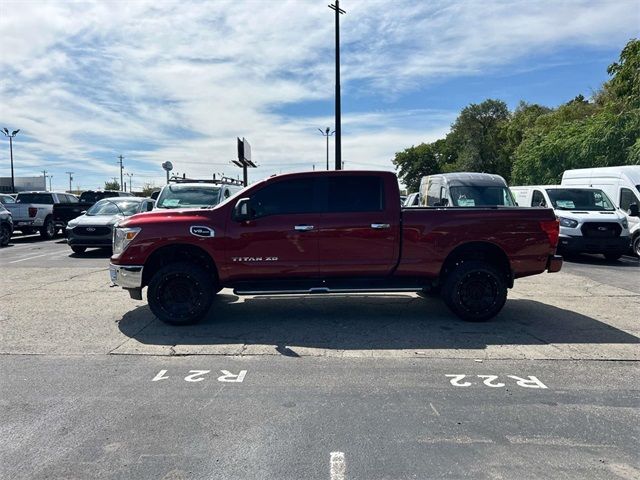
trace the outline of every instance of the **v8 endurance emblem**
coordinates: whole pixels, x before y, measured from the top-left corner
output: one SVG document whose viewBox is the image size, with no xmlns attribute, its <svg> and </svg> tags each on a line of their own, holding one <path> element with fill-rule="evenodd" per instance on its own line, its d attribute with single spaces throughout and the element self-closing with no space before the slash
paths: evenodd
<svg viewBox="0 0 640 480">
<path fill-rule="evenodd" d="M 214 230 L 206 226 L 191 226 L 190 229 L 190 233 L 195 236 L 202 237 L 213 237 L 216 235 L 215 234 Z"/>
</svg>

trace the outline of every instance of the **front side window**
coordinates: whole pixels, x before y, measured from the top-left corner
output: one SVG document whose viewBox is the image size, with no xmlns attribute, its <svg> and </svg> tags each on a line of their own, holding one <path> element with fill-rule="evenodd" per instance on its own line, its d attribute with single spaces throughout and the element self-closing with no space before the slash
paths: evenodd
<svg viewBox="0 0 640 480">
<path fill-rule="evenodd" d="M 531 205 L 533 207 L 546 207 L 546 202 L 544 197 L 542 193 L 538 190 L 534 190 L 532 198 Z"/>
<path fill-rule="evenodd" d="M 327 194 L 328 194 L 327 210 L 332 213 L 349 212 L 374 212 L 384 210 L 384 199 L 382 178 L 377 176 L 341 176 L 329 177 Z"/>
<path fill-rule="evenodd" d="M 638 201 L 633 193 L 630 189 L 626 188 L 621 188 L 620 193 L 620 198 L 619 205 L 621 210 L 627 211 L 632 203 L 638 203 Z"/>
<path fill-rule="evenodd" d="M 315 183 L 314 179 L 308 178 L 299 179 L 285 180 L 270 184 L 256 192 L 251 197 L 250 206 L 253 218 L 275 215 L 309 213 L 314 211 L 314 189 Z"/>
<path fill-rule="evenodd" d="M 567 210 L 602 211 L 612 211 L 616 209 L 602 190 L 592 189 L 566 188 L 568 189 L 547 189 L 547 193 L 550 199 L 554 209 Z"/>
<path fill-rule="evenodd" d="M 492 186 L 477 186 L 465 185 L 463 186 L 454 186 L 450 187 L 450 195 L 453 205 L 459 207 L 497 206 L 516 206 L 510 191 L 506 187 Z"/>
</svg>

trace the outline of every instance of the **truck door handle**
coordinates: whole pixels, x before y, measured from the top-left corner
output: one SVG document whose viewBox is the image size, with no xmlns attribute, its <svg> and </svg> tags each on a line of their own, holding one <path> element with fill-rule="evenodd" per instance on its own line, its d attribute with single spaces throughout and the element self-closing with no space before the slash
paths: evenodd
<svg viewBox="0 0 640 480">
<path fill-rule="evenodd" d="M 390 228 L 390 224 L 384 223 L 372 223 L 371 226 L 371 228 L 376 229 L 388 229 Z"/>
<path fill-rule="evenodd" d="M 315 227 L 312 225 L 297 225 L 293 228 L 297 231 L 309 231 L 314 229 Z"/>
</svg>

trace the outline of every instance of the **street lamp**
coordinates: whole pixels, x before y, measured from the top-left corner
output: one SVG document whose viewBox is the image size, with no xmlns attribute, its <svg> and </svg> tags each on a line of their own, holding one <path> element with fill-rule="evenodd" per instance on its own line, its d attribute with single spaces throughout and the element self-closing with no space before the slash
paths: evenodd
<svg viewBox="0 0 640 480">
<path fill-rule="evenodd" d="M 13 161 L 12 144 L 12 140 L 20 130 L 20 129 L 15 130 L 10 134 L 8 129 L 6 127 L 1 131 L 5 136 L 9 138 L 10 144 L 10 148 L 11 170 L 11 192 L 15 194 L 15 187 L 14 172 Z"/>
<path fill-rule="evenodd" d="M 125 176 L 129 177 L 129 193 L 132 193 L 132 181 L 133 173 L 124 173 Z M 126 181 L 125 183 L 125 188 L 126 186 Z M 126 187 L 125 190 L 126 192 Z"/>
<path fill-rule="evenodd" d="M 326 169 L 329 170 L 329 137 L 333 135 L 336 131 L 330 131 L 330 127 L 325 127 L 327 128 L 323 131 L 322 129 L 318 128 L 322 135 L 326 137 Z"/>
</svg>

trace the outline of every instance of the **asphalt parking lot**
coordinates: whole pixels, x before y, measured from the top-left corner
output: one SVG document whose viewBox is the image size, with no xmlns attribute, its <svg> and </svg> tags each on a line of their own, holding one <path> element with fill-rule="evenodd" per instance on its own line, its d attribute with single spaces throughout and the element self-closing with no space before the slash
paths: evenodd
<svg viewBox="0 0 640 480">
<path fill-rule="evenodd" d="M 518 280 L 502 313 L 492 323 L 470 324 L 457 320 L 438 299 L 401 294 L 318 297 L 238 297 L 223 289 L 204 323 L 180 329 L 156 321 L 144 302 L 131 300 L 126 292 L 109 286 L 107 252 L 95 250 L 76 256 L 61 238 L 49 241 L 17 236 L 0 254 L 0 478 L 312 479 L 551 478 L 639 479 L 639 414 L 640 262 L 631 256 L 612 263 L 591 255 L 570 258 L 561 272 Z"/>
</svg>

